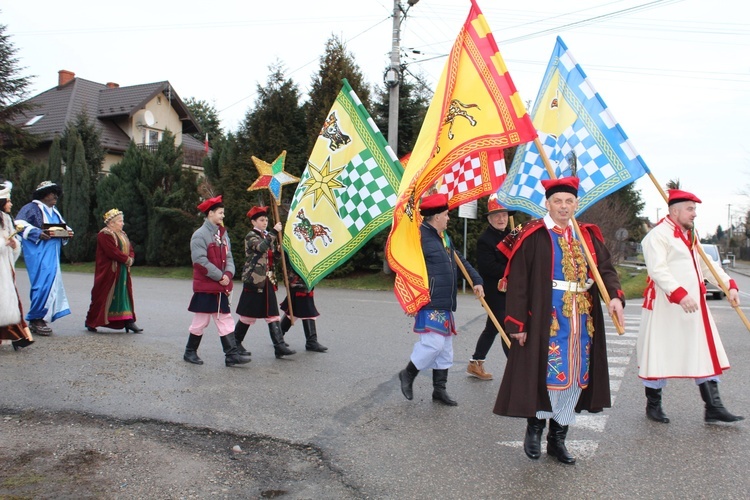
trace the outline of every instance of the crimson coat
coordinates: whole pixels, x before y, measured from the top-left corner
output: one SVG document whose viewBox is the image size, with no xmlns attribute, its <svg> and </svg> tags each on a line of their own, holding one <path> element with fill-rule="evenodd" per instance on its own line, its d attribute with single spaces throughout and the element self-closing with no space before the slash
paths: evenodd
<svg viewBox="0 0 750 500">
<path fill-rule="evenodd" d="M 132 244 L 128 244 L 129 250 L 126 254 L 119 248 L 116 237 L 109 229 L 104 228 L 97 235 L 97 245 L 94 283 L 91 294 L 91 304 L 87 316 L 85 325 L 93 328 L 104 326 L 114 329 L 122 329 L 125 325 L 125 321 L 109 321 L 108 313 L 112 298 L 113 290 L 121 272 L 127 272 L 127 292 L 133 312 L 133 322 L 136 318 L 134 307 L 131 277 L 127 267 L 119 264 L 125 264 L 129 258 L 134 259 L 134 252 Z"/>
<path fill-rule="evenodd" d="M 552 310 L 552 292 L 553 254 L 551 237 L 542 219 L 531 222 L 518 238 L 506 271 L 507 283 L 505 328 L 508 335 L 527 331 L 527 340 L 523 347 L 513 338 L 503 378 L 493 412 L 499 415 L 515 417 L 534 417 L 538 411 L 552 411 L 546 384 L 550 325 Z M 604 319 L 598 288 L 594 285 L 590 290 L 593 306 L 590 314 L 594 323 L 594 333 L 590 358 L 590 382 L 579 398 L 576 411 L 598 412 L 611 405 Z M 623 297 L 618 276 L 600 231 L 595 225 L 580 224 L 585 240 L 594 258 L 610 297 Z"/>
</svg>

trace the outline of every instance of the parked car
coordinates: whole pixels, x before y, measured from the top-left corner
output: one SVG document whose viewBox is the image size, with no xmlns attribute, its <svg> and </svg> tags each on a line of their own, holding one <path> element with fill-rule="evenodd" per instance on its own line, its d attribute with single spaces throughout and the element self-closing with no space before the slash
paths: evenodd
<svg viewBox="0 0 750 500">
<path fill-rule="evenodd" d="M 702 247 L 707 256 L 713 261 L 713 263 L 725 269 L 729 263 L 729 259 L 722 260 L 718 246 L 713 244 L 703 244 Z M 706 295 L 710 295 L 715 299 L 720 299 L 724 297 L 723 291 L 717 286 L 711 283 L 707 280 L 705 280 L 706 291 Z"/>
</svg>

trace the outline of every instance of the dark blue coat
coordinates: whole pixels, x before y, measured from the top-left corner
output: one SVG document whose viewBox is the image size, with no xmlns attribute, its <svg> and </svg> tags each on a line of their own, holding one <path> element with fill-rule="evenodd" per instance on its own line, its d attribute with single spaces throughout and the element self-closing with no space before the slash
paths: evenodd
<svg viewBox="0 0 750 500">
<path fill-rule="evenodd" d="M 458 256 L 469 274 L 474 285 L 483 285 L 483 280 L 470 264 L 456 251 L 451 241 L 449 250 L 445 248 L 443 240 L 434 227 L 427 223 L 423 222 L 420 227 L 421 237 L 421 244 L 426 264 L 431 302 L 422 307 L 428 309 L 436 309 L 456 311 L 457 301 L 457 289 L 459 281 L 459 272 L 454 256 Z"/>
</svg>

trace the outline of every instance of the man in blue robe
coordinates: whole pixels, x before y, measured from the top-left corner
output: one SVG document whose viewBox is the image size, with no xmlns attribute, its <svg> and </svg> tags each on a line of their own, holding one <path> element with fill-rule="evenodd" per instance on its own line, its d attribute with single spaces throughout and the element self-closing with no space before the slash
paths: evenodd
<svg viewBox="0 0 750 500">
<path fill-rule="evenodd" d="M 22 248 L 31 286 L 30 295 L 30 305 L 26 318 L 32 333 L 44 336 L 52 335 L 52 330 L 46 322 L 52 322 L 71 313 L 64 288 L 60 268 L 60 255 L 62 247 L 73 233 L 55 206 L 63 190 L 55 183 L 46 180 L 38 185 L 33 194 L 33 200 L 21 208 L 16 218 L 16 224 L 22 226 Z"/>
</svg>

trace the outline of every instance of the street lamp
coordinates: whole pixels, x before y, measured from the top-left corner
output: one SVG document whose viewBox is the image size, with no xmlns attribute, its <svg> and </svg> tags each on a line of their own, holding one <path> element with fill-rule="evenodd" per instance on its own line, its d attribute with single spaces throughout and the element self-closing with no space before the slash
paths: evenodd
<svg viewBox="0 0 750 500">
<path fill-rule="evenodd" d="M 420 0 L 407 0 L 407 6 L 405 10 L 399 0 L 394 0 L 393 17 L 393 25 L 392 48 L 390 60 L 390 66 L 386 71 L 384 75 L 384 82 L 389 89 L 388 143 L 396 155 L 398 155 L 398 146 L 397 148 L 398 134 L 399 100 L 399 89 L 401 81 L 400 48 L 400 28 L 401 24 L 406 17 L 408 10 Z"/>
</svg>

